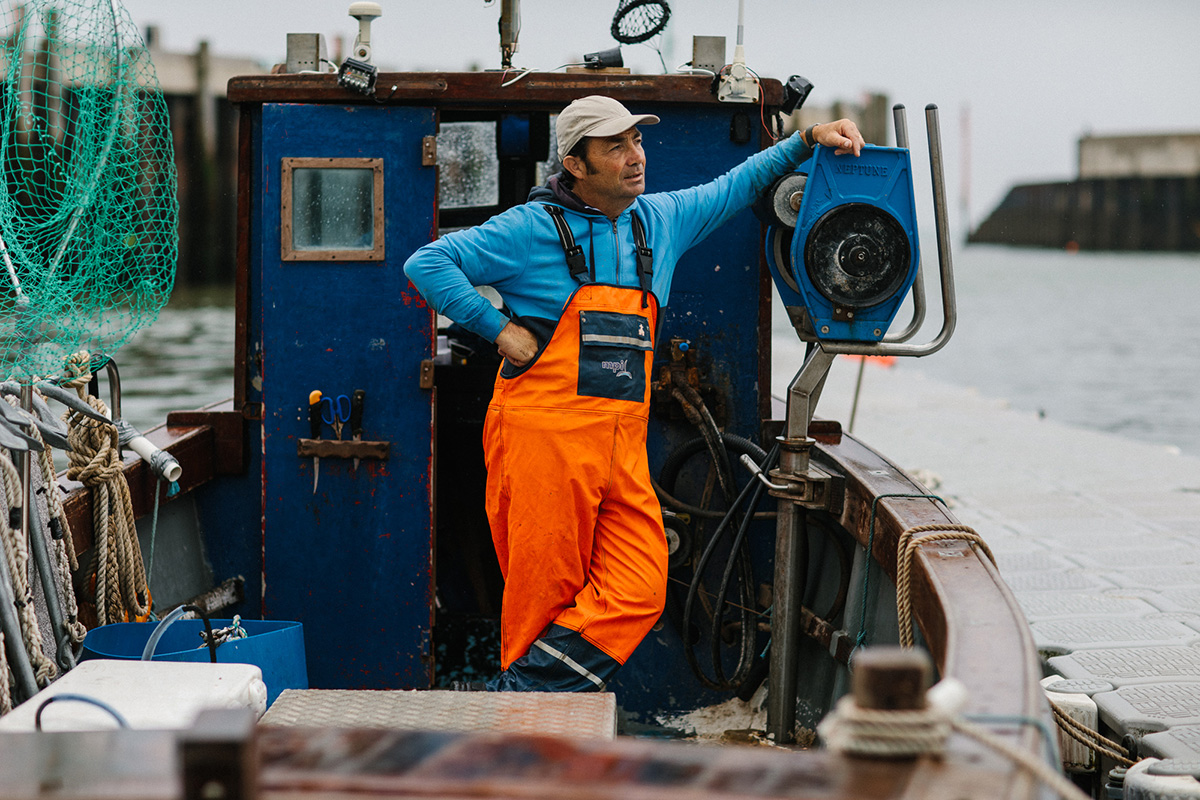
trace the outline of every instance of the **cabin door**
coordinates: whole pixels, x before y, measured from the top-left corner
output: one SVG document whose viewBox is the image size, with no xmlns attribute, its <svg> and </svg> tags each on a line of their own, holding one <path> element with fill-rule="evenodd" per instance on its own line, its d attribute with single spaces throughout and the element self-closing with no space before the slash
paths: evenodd
<svg viewBox="0 0 1200 800">
<path fill-rule="evenodd" d="M 258 129 L 258 231 L 251 236 L 258 253 L 261 312 L 261 336 L 261 371 L 263 410 L 263 610 L 266 617 L 303 622 L 310 686 L 317 688 L 427 688 L 433 679 L 430 640 L 433 602 L 431 472 L 432 390 L 421 388 L 422 361 L 433 358 L 434 329 L 431 312 L 405 279 L 402 267 L 409 254 L 430 240 L 435 206 L 436 167 L 423 164 L 423 139 L 436 133 L 433 109 L 372 106 L 265 104 Z M 322 392 L 325 417 L 339 419 L 341 441 L 352 440 L 351 424 L 340 420 L 356 390 L 364 391 L 361 439 L 376 444 L 374 452 L 345 452 L 312 458 L 313 439 L 339 439 L 335 426 L 322 421 L 318 438 L 310 428 L 309 393 Z"/>
</svg>

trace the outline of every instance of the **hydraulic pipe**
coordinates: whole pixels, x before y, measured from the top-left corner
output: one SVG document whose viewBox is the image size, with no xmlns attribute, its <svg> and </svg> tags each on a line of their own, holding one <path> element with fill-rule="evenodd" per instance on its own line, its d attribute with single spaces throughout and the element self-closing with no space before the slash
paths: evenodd
<svg viewBox="0 0 1200 800">
<path fill-rule="evenodd" d="M 182 467 L 175 458 L 153 444 L 129 423 L 122 418 L 121 407 L 121 385 L 118 367 L 112 357 L 106 360 L 106 369 L 110 386 L 110 396 L 112 420 L 118 431 L 118 444 L 120 448 L 129 447 L 150 466 L 151 470 L 161 478 L 171 482 L 177 481 L 182 473 Z"/>
<path fill-rule="evenodd" d="M 902 330 L 884 337 L 882 341 L 886 343 L 906 342 L 914 336 L 923 324 L 926 316 L 926 300 L 923 270 L 919 260 L 917 270 L 912 290 L 913 306 L 913 315 L 908 325 Z M 893 115 L 897 146 L 905 149 L 909 149 L 909 139 L 907 123 L 906 107 L 902 104 L 896 104 L 893 108 Z"/>
</svg>

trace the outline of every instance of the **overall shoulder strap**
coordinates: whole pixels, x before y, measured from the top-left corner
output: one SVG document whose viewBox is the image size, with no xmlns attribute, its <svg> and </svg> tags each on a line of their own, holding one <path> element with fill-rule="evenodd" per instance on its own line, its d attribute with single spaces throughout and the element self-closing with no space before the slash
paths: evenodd
<svg viewBox="0 0 1200 800">
<path fill-rule="evenodd" d="M 589 275 L 585 257 L 582 247 L 577 244 L 569 227 L 564 218 L 563 209 L 555 205 L 542 204 L 553 220 L 565 255 L 566 261 L 572 277 L 581 284 L 589 283 Z"/>
<path fill-rule="evenodd" d="M 636 252 L 637 273 L 642 294 L 642 308 L 647 307 L 647 294 L 651 291 L 653 270 L 653 254 L 652 249 L 646 246 L 645 232 L 641 221 L 636 213 L 631 213 L 631 223 Z"/>
</svg>

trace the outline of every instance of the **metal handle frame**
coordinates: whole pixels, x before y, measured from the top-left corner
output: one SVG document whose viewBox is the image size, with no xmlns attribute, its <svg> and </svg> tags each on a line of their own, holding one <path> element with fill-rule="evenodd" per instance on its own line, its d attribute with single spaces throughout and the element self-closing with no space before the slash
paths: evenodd
<svg viewBox="0 0 1200 800">
<path fill-rule="evenodd" d="M 869 356 L 902 356 L 921 357 L 937 352 L 950 340 L 956 326 L 957 315 L 938 111 L 934 103 L 925 108 L 937 238 L 943 319 L 942 329 L 934 339 L 924 344 L 916 345 L 886 340 L 875 343 L 817 341 L 813 343 L 804 364 L 788 387 L 786 434 L 787 438 L 802 439 L 807 437 L 807 430 L 834 356 L 838 354 L 849 354 Z M 924 322 L 923 307 L 919 315 L 915 312 L 913 322 L 896 336 L 910 338 L 915 331 L 908 330 Z M 903 107 L 899 105 L 897 115 L 897 136 L 902 130 L 907 143 L 907 132 L 903 116 Z M 921 276 L 919 266 L 916 285 L 920 285 Z"/>
<path fill-rule="evenodd" d="M 886 343 L 905 342 L 912 338 L 924 323 L 926 312 L 926 300 L 923 269 L 919 260 L 918 266 L 912 290 L 913 302 L 913 315 L 911 320 L 905 328 L 893 334 L 886 335 L 882 340 Z M 906 107 L 902 104 L 896 104 L 893 108 L 893 116 L 897 146 L 905 149 L 909 148 Z"/>
</svg>

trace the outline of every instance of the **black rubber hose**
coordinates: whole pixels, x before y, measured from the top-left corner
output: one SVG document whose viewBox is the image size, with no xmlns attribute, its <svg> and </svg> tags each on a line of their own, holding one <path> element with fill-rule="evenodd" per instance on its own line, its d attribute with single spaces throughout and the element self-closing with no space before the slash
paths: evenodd
<svg viewBox="0 0 1200 800">
<path fill-rule="evenodd" d="M 714 613 L 711 629 L 711 647 L 714 673 L 718 681 L 738 688 L 745 680 L 752 665 L 755 652 L 756 627 L 751 609 L 753 574 L 745 542 L 746 534 L 752 520 L 750 514 L 744 514 L 741 519 L 736 536 L 730 548 L 731 558 L 727 561 L 715 602 L 718 612 Z M 742 631 L 740 653 L 733 677 L 726 680 L 721 662 L 720 651 L 722 620 L 723 616 L 719 611 L 725 607 L 730 584 L 735 569 L 738 573 L 740 617 Z M 760 482 L 754 481 L 754 491 L 749 502 L 749 509 L 754 509 L 761 498 L 764 487 Z"/>
<path fill-rule="evenodd" d="M 732 508 L 718 525 L 710 539 L 696 566 L 685 603 L 683 617 L 685 632 L 690 628 L 693 607 L 701 585 L 706 566 L 723 534 L 733 521 Z M 692 670 L 703 685 L 713 689 L 727 690 L 734 687 L 711 678 L 701 668 L 691 645 L 684 647 L 685 656 Z M 735 506 L 743 500 L 754 487 L 748 483 L 735 502 Z M 719 617 L 721 612 L 721 608 L 716 608 L 713 613 Z"/>
<path fill-rule="evenodd" d="M 686 441 L 672 451 L 664 462 L 659 474 L 659 483 L 664 490 L 674 496 L 679 473 L 686 462 L 702 450 L 707 449 L 707 439 L 701 436 Z M 755 443 L 737 434 L 723 433 L 722 438 L 727 450 L 732 450 L 738 455 L 747 454 L 757 463 L 762 464 L 768 454 Z"/>
<path fill-rule="evenodd" d="M 762 484 L 752 480 L 741 491 L 712 535 L 696 566 L 685 604 L 683 616 L 684 634 L 689 630 L 695 600 L 699 592 L 708 563 L 725 533 L 738 520 L 737 532 L 713 613 L 713 624 L 711 629 L 714 678 L 710 678 L 701 667 L 691 645 L 685 646 L 685 656 L 696 677 L 707 687 L 722 690 L 738 690 L 740 682 L 745 681 L 753 662 L 755 634 L 758 627 L 753 623 L 750 607 L 753 577 L 748 569 L 749 565 L 745 536 L 752 518 L 753 504 L 748 507 L 750 512 L 739 519 L 738 511 L 752 493 L 756 503 L 761 496 Z M 741 587 L 742 641 L 738 666 L 733 679 L 726 681 L 720 657 L 720 634 L 722 614 L 732 572 L 739 562 L 743 565 L 739 582 Z M 778 444 L 760 465 L 769 471 L 778 455 Z"/>
</svg>

